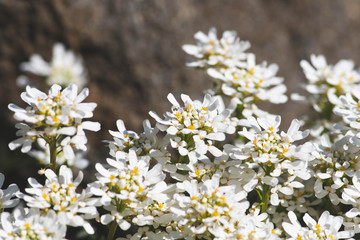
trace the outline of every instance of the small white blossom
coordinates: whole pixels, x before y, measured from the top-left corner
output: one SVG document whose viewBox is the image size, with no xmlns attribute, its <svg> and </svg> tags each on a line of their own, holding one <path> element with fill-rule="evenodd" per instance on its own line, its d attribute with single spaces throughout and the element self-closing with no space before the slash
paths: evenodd
<svg viewBox="0 0 360 240">
<path fill-rule="evenodd" d="M 267 66 L 266 61 L 261 64 L 256 64 L 254 54 L 248 54 L 246 65 L 242 68 L 235 68 L 223 69 L 225 68 L 218 69 L 210 68 L 207 72 L 210 76 L 218 81 L 219 89 L 214 91 L 219 91 L 225 95 L 238 98 L 244 103 L 245 107 L 249 108 L 248 105 L 258 100 L 265 101 L 269 101 L 276 104 L 287 102 L 287 97 L 285 94 L 286 90 L 286 86 L 282 83 L 284 78 L 276 77 L 276 74 L 278 70 L 278 66 L 274 64 Z"/>
<path fill-rule="evenodd" d="M 126 230 L 131 227 L 131 222 L 140 226 L 153 224 L 156 217 L 165 214 L 162 212 L 168 208 L 167 203 L 170 199 L 166 192 L 171 188 L 164 181 L 165 175 L 162 171 L 162 164 L 157 164 L 150 169 L 149 156 L 137 157 L 135 151 L 131 149 L 124 159 L 112 160 L 114 159 L 106 159 L 110 167 L 106 168 L 100 164 L 96 164 L 96 168 L 98 172 L 97 176 L 98 180 L 90 185 L 90 191 L 95 195 L 99 196 L 101 203 L 109 213 L 101 216 L 101 223 L 107 224 L 114 220 L 117 222 L 121 229 Z"/>
<path fill-rule="evenodd" d="M 15 184 L 11 184 L 5 189 L 0 189 L 0 211 L 6 208 L 12 208 L 16 206 L 19 202 L 20 201 L 19 198 L 22 195 L 19 190 L 17 185 Z M 0 173 L 0 188 L 2 187 L 4 182 L 5 178 L 4 174 Z"/>
<path fill-rule="evenodd" d="M 51 86 L 55 84 L 61 85 L 62 87 L 66 87 L 72 83 L 78 85 L 81 89 L 87 84 L 86 71 L 83 65 L 81 58 L 77 56 L 70 50 L 66 51 L 64 45 L 60 43 L 57 43 L 53 46 L 52 59 L 49 63 L 44 60 L 40 55 L 34 54 L 30 57 L 30 61 L 21 64 L 21 70 L 32 73 L 39 76 L 45 77 L 47 86 Z M 24 76 L 19 77 L 19 81 L 24 82 Z"/>
<path fill-rule="evenodd" d="M 181 98 L 185 106 L 182 108 L 172 94 L 168 94 L 168 99 L 172 104 L 171 112 L 164 114 L 165 119 L 161 119 L 156 113 L 151 111 L 150 114 L 157 122 L 157 127 L 162 131 L 166 131 L 172 141 L 171 146 L 175 147 L 182 156 L 188 155 L 190 151 L 194 150 L 198 154 L 204 154 L 209 152 L 215 156 L 221 155 L 221 151 L 217 147 L 213 145 L 213 142 L 218 141 L 223 141 L 225 138 L 225 133 L 229 134 L 234 133 L 235 129 L 234 126 L 228 124 L 226 121 L 230 114 L 230 110 L 223 110 L 219 104 L 219 101 L 217 97 L 213 97 L 208 94 L 205 95 L 203 102 L 190 100 L 192 99 L 188 96 L 182 93 Z"/>
<path fill-rule="evenodd" d="M 82 226 L 89 234 L 93 234 L 94 230 L 86 220 L 97 217 L 97 211 L 95 206 L 98 204 L 96 199 L 91 197 L 92 194 L 87 189 L 82 191 L 81 193 L 77 193 L 76 189 L 84 177 L 80 170 L 78 177 L 73 181 L 73 175 L 70 168 L 69 168 L 64 165 L 60 167 L 59 176 L 57 176 L 52 170 L 48 169 L 44 172 L 46 177 L 45 185 L 42 185 L 32 178 L 30 177 L 28 181 L 32 188 L 26 188 L 25 190 L 29 195 L 25 195 L 24 199 L 29 207 L 36 208 L 44 211 L 53 210 L 55 211 L 60 223 L 71 226 Z"/>
<path fill-rule="evenodd" d="M 236 35 L 236 31 L 225 31 L 223 34 L 221 39 L 217 38 L 216 28 L 211 28 L 207 36 L 205 33 L 199 31 L 194 35 L 197 45 L 184 45 L 183 50 L 194 58 L 193 60 L 188 62 L 186 66 L 193 67 L 199 67 L 204 68 L 222 66 L 220 67 L 225 67 L 242 66 L 244 61 L 246 57 L 246 53 L 243 53 L 250 47 L 250 43 L 247 41 L 241 41 Z"/>
<path fill-rule="evenodd" d="M 58 151 L 63 153 L 68 160 L 73 161 L 74 157 L 73 148 L 79 149 L 83 151 L 87 149 L 85 145 L 87 141 L 84 130 L 98 131 L 100 128 L 100 124 L 96 122 L 84 121 L 82 120 L 93 116 L 93 112 L 97 103 L 81 103 L 89 95 L 89 91 L 86 87 L 78 94 L 78 87 L 73 84 L 62 90 L 60 86 L 55 84 L 50 89 L 48 95 L 36 89 L 28 86 L 25 91 L 21 95 L 22 98 L 29 106 L 24 109 L 14 104 L 9 104 L 9 109 L 15 112 L 14 117 L 18 120 L 27 123 L 19 123 L 15 126 L 19 129 L 16 134 L 20 138 L 10 143 L 8 147 L 12 150 L 22 146 L 22 152 L 28 152 L 32 149 L 32 144 L 36 139 L 41 138 L 45 140 L 48 144 L 53 141 L 62 142 L 56 146 Z"/>
<path fill-rule="evenodd" d="M 328 211 L 323 212 L 317 222 L 306 213 L 303 218 L 304 221 L 307 227 L 302 227 L 297 218 L 294 212 L 291 211 L 288 213 L 291 223 L 283 222 L 283 227 L 286 232 L 290 237 L 288 240 L 296 240 L 300 239 L 309 240 L 313 240 L 317 239 L 322 240 L 326 239 L 327 240 L 343 239 L 352 237 L 355 233 L 352 231 L 339 231 L 341 227 L 343 222 L 343 218 L 339 216 L 334 216 L 330 215 Z"/>
<path fill-rule="evenodd" d="M 0 229 L 0 238 L 8 240 L 32 239 L 51 240 L 62 240 L 65 236 L 66 230 L 66 226 L 59 223 L 56 214 L 53 210 L 49 210 L 47 213 L 43 214 L 37 209 L 26 209 L 16 208 L 12 214 L 5 212 L 1 213 L 0 220 L 1 224 Z"/>
</svg>

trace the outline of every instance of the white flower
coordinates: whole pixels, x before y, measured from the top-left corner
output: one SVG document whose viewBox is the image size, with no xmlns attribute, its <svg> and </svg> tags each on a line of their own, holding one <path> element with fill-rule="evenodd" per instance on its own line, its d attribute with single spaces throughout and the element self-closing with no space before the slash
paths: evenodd
<svg viewBox="0 0 360 240">
<path fill-rule="evenodd" d="M 247 194 L 243 191 L 236 193 L 234 186 L 219 186 L 219 177 L 221 176 L 215 174 L 212 178 L 201 183 L 199 183 L 195 180 L 182 182 L 177 184 L 178 190 L 187 194 L 175 194 L 174 199 L 176 203 L 170 209 L 174 216 L 173 218 L 177 223 L 178 232 L 174 234 L 184 238 L 191 236 L 195 236 L 199 238 L 202 236 L 206 236 L 210 233 L 219 239 L 232 236 L 228 234 L 234 230 L 234 224 L 242 218 L 245 214 L 245 212 L 249 205 L 248 201 L 243 201 Z"/>
<path fill-rule="evenodd" d="M 10 184 L 7 189 L 0 189 L 0 211 L 6 208 L 12 208 L 16 206 L 19 202 L 20 201 L 19 198 L 22 194 L 20 192 L 17 185 L 15 184 Z M 4 182 L 5 178 L 4 174 L 0 173 L 0 188 L 1 188 Z"/>
<path fill-rule="evenodd" d="M 150 114 L 157 122 L 157 127 L 162 131 L 166 131 L 172 140 L 173 141 L 172 146 L 178 149 L 179 153 L 184 156 L 194 149 L 197 154 L 204 154 L 209 151 L 211 153 L 215 156 L 219 156 L 222 153 L 213 145 L 213 141 L 223 141 L 225 138 L 225 133 L 229 134 L 234 133 L 235 129 L 234 126 L 228 124 L 226 120 L 230 114 L 230 110 L 223 110 L 217 97 L 213 97 L 208 94 L 205 95 L 203 102 L 197 101 L 192 101 L 190 97 L 184 94 L 180 95 L 185 106 L 182 108 L 172 94 L 168 94 L 168 99 L 173 105 L 171 111 L 164 114 L 165 119 L 161 119 L 156 113 L 151 111 Z"/>
<path fill-rule="evenodd" d="M 359 151 L 358 146 L 351 144 L 352 135 L 346 135 L 332 143 L 327 135 L 323 135 L 320 139 L 321 143 L 315 144 L 317 150 L 312 153 L 315 158 L 311 163 L 316 179 L 314 187 L 315 195 L 318 198 L 322 198 L 328 195 L 332 203 L 335 205 L 339 204 L 342 200 L 340 196 L 344 190 L 351 182 L 351 180 L 356 172 L 360 169 L 360 164 L 358 160 L 358 153 Z"/>
<path fill-rule="evenodd" d="M 236 35 L 236 31 L 225 31 L 223 34 L 221 39 L 218 39 L 216 33 L 216 29 L 212 27 L 207 35 L 202 32 L 198 32 L 194 35 L 197 45 L 184 45 L 183 50 L 194 58 L 193 60 L 187 63 L 188 66 L 193 67 L 201 67 L 203 68 L 220 66 L 225 67 L 241 66 L 247 55 L 243 52 L 250 47 L 250 43 L 246 41 L 241 41 Z"/>
<path fill-rule="evenodd" d="M 96 199 L 91 198 L 91 194 L 87 189 L 82 191 L 81 193 L 77 193 L 76 189 L 82 180 L 83 176 L 82 172 L 80 170 L 78 177 L 73 181 L 73 175 L 70 168 L 69 168 L 64 165 L 59 168 L 59 178 L 52 170 L 48 169 L 45 171 L 46 181 L 44 186 L 39 183 L 34 179 L 30 177 L 28 181 L 32 188 L 26 188 L 25 191 L 32 196 L 25 195 L 24 199 L 29 207 L 36 208 L 46 211 L 51 209 L 55 211 L 60 223 L 71 226 L 83 226 L 86 231 L 90 234 L 94 233 L 93 227 L 85 220 L 97 217 L 96 205 L 98 204 Z"/>
<path fill-rule="evenodd" d="M 140 156 L 144 156 L 148 155 L 156 160 L 160 163 L 165 164 L 169 159 L 168 153 L 166 150 L 166 146 L 169 142 L 165 139 L 160 142 L 157 137 L 158 130 L 156 127 L 152 128 L 148 119 L 143 122 L 144 132 L 139 135 L 136 132 L 126 129 L 123 121 L 118 119 L 116 123 L 118 130 L 116 131 L 108 131 L 113 137 L 114 141 L 108 141 L 110 150 L 110 155 L 116 159 L 120 159 L 124 158 L 124 154 L 128 154 L 130 150 L 134 151 Z"/>
<path fill-rule="evenodd" d="M 247 63 L 241 68 L 229 68 L 227 69 L 223 68 L 219 69 L 211 68 L 207 70 L 208 75 L 217 80 L 219 85 L 217 90 L 228 96 L 238 98 L 243 102 L 248 104 L 257 100 L 265 101 L 269 101 L 276 104 L 287 102 L 287 98 L 285 94 L 286 90 L 286 86 L 282 83 L 284 78 L 276 77 L 276 74 L 278 70 L 278 66 L 275 63 L 268 66 L 266 62 L 259 64 L 255 64 L 255 55 L 250 53 L 247 57 Z"/>
<path fill-rule="evenodd" d="M 22 146 L 22 152 L 30 152 L 32 143 L 38 138 L 42 138 L 48 142 L 52 142 L 55 138 L 58 142 L 61 136 L 67 136 L 75 141 L 69 141 L 72 147 L 84 150 L 86 141 L 84 130 L 98 131 L 100 128 L 100 124 L 95 122 L 83 121 L 83 119 L 92 117 L 97 103 L 81 103 L 89 94 L 88 89 L 84 89 L 78 94 L 78 87 L 73 84 L 62 90 L 60 86 L 55 84 L 50 89 L 48 95 L 34 88 L 28 86 L 25 91 L 21 95 L 22 99 L 30 106 L 24 109 L 13 104 L 9 104 L 9 109 L 15 112 L 14 116 L 17 120 L 27 122 L 17 124 L 16 127 L 18 128 L 17 135 L 22 137 L 9 144 L 10 150 Z M 56 146 L 62 148 L 65 154 L 69 153 L 69 145 Z M 83 139 L 82 142 L 78 140 Z"/>
<path fill-rule="evenodd" d="M 106 168 L 100 164 L 96 164 L 96 168 L 98 172 L 98 181 L 90 184 L 90 191 L 95 195 L 101 197 L 100 201 L 104 207 L 110 213 L 101 216 L 101 223 L 107 224 L 114 220 L 117 222 L 121 229 L 126 230 L 131 226 L 131 219 L 134 224 L 141 225 L 151 225 L 156 215 L 163 215 L 162 211 L 167 208 L 165 203 L 170 199 L 166 192 L 170 187 L 164 181 L 165 175 L 162 171 L 162 164 L 157 164 L 150 169 L 149 156 L 137 157 L 134 150 L 130 150 L 124 159 L 113 160 L 108 158 L 107 161 L 110 167 Z"/>
<path fill-rule="evenodd" d="M 50 63 L 46 62 L 42 57 L 37 54 L 33 54 L 30 58 L 30 61 L 21 64 L 21 70 L 35 74 L 46 78 L 46 84 L 49 86 L 56 84 L 66 87 L 72 83 L 77 84 L 81 89 L 87 84 L 86 71 L 82 63 L 81 58 L 76 56 L 72 51 L 66 51 L 64 45 L 60 43 L 56 43 L 53 47 L 52 59 Z"/>
<path fill-rule="evenodd" d="M 310 95 L 305 98 L 297 94 L 292 96 L 292 100 L 308 103 L 318 112 L 322 114 L 322 118 L 327 119 L 331 119 L 332 109 L 334 105 L 341 104 L 339 97 L 349 93 L 355 89 L 359 89 L 360 77 L 360 72 L 354 69 L 354 63 L 349 60 L 340 60 L 336 65 L 328 65 L 324 56 L 320 55 L 319 56 L 311 55 L 311 64 L 303 59 L 300 63 L 306 76 L 308 83 L 303 86 Z"/>
<path fill-rule="evenodd" d="M 328 211 L 323 212 L 317 222 L 307 214 L 304 215 L 303 219 L 307 227 L 302 227 L 293 211 L 290 211 L 288 215 L 291 223 L 283 223 L 283 227 L 287 234 L 288 234 L 292 237 L 286 239 L 293 240 L 299 239 L 310 240 L 320 239 L 319 240 L 325 239 L 329 240 L 350 238 L 354 235 L 353 231 L 339 231 L 341 227 L 343 222 L 343 218 L 339 216 L 334 216 L 330 215 Z"/>
<path fill-rule="evenodd" d="M 345 188 L 343 189 L 342 196 L 343 203 L 349 204 L 353 206 L 353 208 L 349 210 L 349 211 L 345 213 L 346 217 L 350 218 L 354 218 L 360 215 L 360 201 L 359 203 L 360 197 L 360 183 L 359 179 L 360 173 L 358 170 L 354 176 L 353 176 L 352 180 L 352 184 L 350 184 Z"/>
<path fill-rule="evenodd" d="M 56 214 L 53 210 L 49 210 L 47 213 L 43 214 L 37 209 L 22 209 L 16 208 L 11 215 L 7 212 L 2 212 L 1 217 L 0 238 L 9 240 L 14 239 L 14 240 L 23 239 L 30 239 L 53 240 L 60 240 L 64 238 L 66 233 L 66 226 L 59 223 Z"/>
<path fill-rule="evenodd" d="M 340 116 L 341 116 L 345 123 L 346 123 L 357 132 L 359 128 L 360 130 L 359 118 L 360 120 L 360 112 L 359 108 L 360 104 L 360 91 L 358 90 L 354 90 L 350 92 L 352 93 L 348 93 L 345 95 L 340 96 L 340 98 L 341 104 L 338 104 L 334 109 L 334 113 Z M 354 96 L 357 100 L 356 100 L 352 97 Z"/>
<path fill-rule="evenodd" d="M 280 116 L 273 117 L 269 116 L 256 119 L 253 116 L 247 119 L 246 125 L 251 126 L 250 130 L 245 129 L 238 133 L 250 140 L 245 145 L 241 145 L 234 147 L 230 150 L 230 156 L 241 161 L 244 165 L 254 169 L 256 173 L 252 180 L 249 179 L 249 186 L 244 185 L 244 189 L 252 190 L 256 184 L 260 181 L 259 188 L 261 191 L 265 191 L 265 187 L 269 189 L 270 199 L 270 203 L 276 206 L 281 204 L 279 194 L 289 195 L 290 196 L 294 193 L 294 189 L 302 188 L 305 186 L 301 183 L 301 179 L 306 180 L 311 177 L 308 163 L 313 158 L 310 154 L 313 150 L 312 144 L 308 143 L 298 146 L 294 145 L 294 142 L 303 139 L 308 135 L 309 131 L 299 131 L 300 123 L 297 119 L 293 120 L 287 132 L 278 133 L 281 120 Z"/>
</svg>

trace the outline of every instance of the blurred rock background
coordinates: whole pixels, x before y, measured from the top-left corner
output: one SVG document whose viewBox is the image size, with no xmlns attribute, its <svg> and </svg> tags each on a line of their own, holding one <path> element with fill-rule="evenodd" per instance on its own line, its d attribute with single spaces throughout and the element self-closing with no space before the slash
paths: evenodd
<svg viewBox="0 0 360 240">
<path fill-rule="evenodd" d="M 306 81 L 298 62 L 302 59 L 308 59 L 311 53 L 324 54 L 330 63 L 334 64 L 341 59 L 353 59 L 359 67 L 360 59 L 360 1 L 352 0 L 315 1 L 311 0 L 292 1 L 282 0 L 221 0 L 196 1 L 192 0 L 58 0 L 0 0 L 0 126 L 1 130 L 0 147 L 0 171 L 6 174 L 6 185 L 15 181 L 22 187 L 26 186 L 26 178 L 33 175 L 37 168 L 36 161 L 29 158 L 18 150 L 14 152 L 8 150 L 7 144 L 16 138 L 13 115 L 7 106 L 11 102 L 25 107 L 19 96 L 22 90 L 16 86 L 16 77 L 21 74 L 19 64 L 28 60 L 31 54 L 38 53 L 46 59 L 50 60 L 52 47 L 55 42 L 61 42 L 81 56 L 88 71 L 90 95 L 85 101 L 98 103 L 93 120 L 101 122 L 102 130 L 98 133 L 88 132 L 90 150 L 89 157 L 93 163 L 104 162 L 109 153 L 102 140 L 110 138 L 109 129 L 116 130 L 115 121 L 123 118 L 128 129 L 142 131 L 141 122 L 148 117 L 148 111 L 154 110 L 160 114 L 169 109 L 170 105 L 165 96 L 171 91 L 176 97 L 183 93 L 189 94 L 193 99 L 200 98 L 204 90 L 211 88 L 211 83 L 206 75 L 200 71 L 185 68 L 186 55 L 180 47 L 187 43 L 194 43 L 193 34 L 200 30 L 206 32 L 213 26 L 217 28 L 220 35 L 224 30 L 235 30 L 242 40 L 249 40 L 252 45 L 250 52 L 256 53 L 258 62 L 265 60 L 270 63 L 276 63 L 281 67 L 278 75 L 284 77 L 289 93 L 299 92 L 299 84 Z M 290 102 L 282 105 L 265 105 L 270 112 L 281 114 L 283 118 L 283 127 L 287 129 L 291 119 L 307 113 L 308 109 L 295 103 Z M 89 166 L 87 176 L 93 177 L 93 166 Z"/>
</svg>

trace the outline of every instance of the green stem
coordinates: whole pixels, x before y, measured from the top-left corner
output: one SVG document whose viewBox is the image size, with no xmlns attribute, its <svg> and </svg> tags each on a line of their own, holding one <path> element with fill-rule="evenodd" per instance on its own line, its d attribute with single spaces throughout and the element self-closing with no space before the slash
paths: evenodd
<svg viewBox="0 0 360 240">
<path fill-rule="evenodd" d="M 264 183 L 262 187 L 261 198 L 261 213 L 266 213 L 268 208 L 268 205 L 270 196 L 269 192 L 270 194 L 270 186 L 265 184 Z"/>
<path fill-rule="evenodd" d="M 117 223 L 115 219 L 114 221 L 112 221 L 109 232 L 108 237 L 107 235 L 107 240 L 113 240 L 117 227 Z"/>
<path fill-rule="evenodd" d="M 51 168 L 54 172 L 55 174 L 56 172 L 56 163 L 57 149 L 56 142 L 57 144 L 56 138 L 54 138 L 49 142 L 50 158 L 50 162 Z"/>
</svg>

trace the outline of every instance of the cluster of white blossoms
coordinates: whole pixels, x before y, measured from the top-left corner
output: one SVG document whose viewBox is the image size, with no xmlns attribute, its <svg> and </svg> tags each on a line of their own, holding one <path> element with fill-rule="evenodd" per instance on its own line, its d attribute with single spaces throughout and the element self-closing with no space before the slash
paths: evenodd
<svg viewBox="0 0 360 240">
<path fill-rule="evenodd" d="M 50 89 L 48 94 L 45 93 L 35 88 L 28 86 L 25 91 L 21 95 L 22 99 L 29 105 L 25 109 L 13 104 L 9 104 L 9 109 L 15 112 L 14 117 L 20 122 L 15 125 L 19 129 L 16 134 L 19 138 L 9 144 L 11 150 L 21 147 L 21 151 L 26 153 L 31 150 L 33 142 L 40 138 L 44 140 L 48 146 L 54 144 L 57 152 L 62 152 L 65 158 L 71 163 L 75 162 L 75 154 L 73 149 L 77 149 L 82 151 L 86 151 L 86 146 L 87 140 L 84 130 L 98 131 L 100 128 L 100 123 L 82 120 L 93 116 L 93 112 L 97 103 L 81 103 L 89 95 L 89 91 L 86 87 L 78 95 L 78 88 L 76 84 L 71 84 L 63 90 L 60 86 L 55 84 Z"/>
<path fill-rule="evenodd" d="M 55 43 L 53 47 L 52 58 L 50 62 L 46 62 L 40 55 L 34 54 L 30 57 L 30 61 L 22 63 L 20 67 L 22 71 L 34 74 L 38 76 L 44 77 L 48 86 L 53 86 L 51 85 L 57 84 L 63 87 L 66 87 L 72 83 L 77 85 L 82 89 L 87 83 L 86 69 L 84 67 L 81 58 L 77 56 L 70 50 L 66 50 L 63 44 L 59 43 Z M 28 85 L 31 81 L 25 76 L 20 76 L 17 81 L 20 86 Z"/>
<path fill-rule="evenodd" d="M 284 222 L 283 225 L 284 230 L 291 236 L 288 240 L 324 240 L 344 239 L 348 239 L 355 234 L 351 231 L 339 231 L 343 222 L 343 218 L 339 216 L 334 216 L 330 215 L 328 211 L 323 212 L 317 222 L 307 214 L 304 215 L 303 220 L 307 226 L 303 227 L 298 220 L 294 212 L 292 211 L 288 213 L 291 223 Z"/>
<path fill-rule="evenodd" d="M 172 104 L 171 112 L 168 112 L 164 114 L 165 119 L 161 119 L 156 113 L 151 111 L 150 114 L 157 122 L 157 126 L 161 131 L 165 131 L 170 138 L 171 144 L 172 147 L 177 149 L 182 156 L 189 156 L 191 162 L 196 162 L 197 156 L 209 152 L 214 156 L 219 156 L 223 153 L 216 147 L 212 142 L 225 140 L 225 134 L 231 134 L 235 132 L 235 128 L 226 120 L 230 115 L 231 112 L 227 109 L 223 109 L 218 97 L 213 97 L 208 94 L 205 96 L 203 101 L 193 101 L 188 95 L 182 94 L 181 98 L 184 104 L 182 108 L 172 94 L 168 94 L 168 99 Z"/>
<path fill-rule="evenodd" d="M 167 98 L 171 104 L 171 109 L 161 116 L 152 111 L 148 112 L 155 124 L 146 119 L 143 123 L 143 132 L 139 134 L 126 128 L 123 120 L 116 120 L 116 131 L 109 131 L 112 139 L 107 141 L 110 157 L 103 162 L 96 163 L 96 180 L 82 188 L 82 171 L 74 180 L 72 169 L 65 165 L 83 168 L 88 164 L 76 150 L 86 150 L 87 139 L 83 130 L 100 130 L 100 124 L 82 120 L 92 117 L 96 103 L 81 103 L 88 96 L 88 88 L 77 94 L 77 85 L 71 84 L 63 90 L 60 86 L 64 82 L 53 85 L 47 94 L 29 86 L 21 96 L 29 106 L 24 109 L 12 104 L 8 107 L 15 112 L 15 118 L 21 122 L 16 125 L 19 138 L 8 145 L 12 149 L 19 147 L 53 168 L 40 170 L 46 179 L 43 184 L 30 177 L 29 186 L 23 195 L 14 184 L 0 191 L 0 239 L 62 239 L 66 237 L 68 227 L 80 227 L 98 239 L 105 238 L 95 228 L 96 221 L 109 227 L 107 239 L 169 239 L 203 240 L 245 239 L 249 240 L 358 239 L 360 235 L 360 137 L 359 131 L 360 111 L 360 75 L 351 61 L 343 60 L 334 66 L 328 66 L 323 56 L 311 56 L 312 65 L 305 61 L 300 62 L 309 81 L 305 88 L 311 95 L 307 101 L 320 113 L 319 120 L 310 122 L 308 127 L 318 131 L 312 131 L 313 139 L 307 139 L 310 130 L 300 130 L 305 122 L 293 119 L 287 131 L 281 131 L 281 117 L 259 109 L 256 105 L 260 100 L 278 104 L 287 101 L 283 79 L 276 76 L 278 68 L 275 64 L 256 64 L 255 54 L 244 52 L 251 46 L 248 42 L 240 41 L 235 32 L 227 31 L 218 39 L 214 28 L 207 34 L 199 32 L 194 35 L 198 45 L 186 45 L 182 48 L 192 57 L 187 66 L 205 70 L 215 83 L 215 89 L 208 90 L 202 99 L 194 100 L 185 94 L 180 95 L 182 104 L 170 93 Z M 46 65 L 40 57 L 36 56 L 23 66 L 25 70 L 39 73 L 56 65 Z M 62 51 L 64 62 L 71 63 L 75 58 L 64 52 L 64 48 L 57 46 L 56 52 Z M 10 214 L 10 209 L 23 200 L 25 208 L 21 205 Z M 37 140 L 40 150 L 32 150 L 32 145 Z M 61 72 L 53 81 L 67 75 Z M 0 187 L 5 177 L 0 174 Z M 53 161 L 61 166 L 58 172 Z M 298 95 L 294 99 L 306 100 Z M 339 117 L 333 120 L 333 113 Z"/>
<path fill-rule="evenodd" d="M 0 212 L 7 208 L 12 208 L 16 206 L 19 202 L 19 198 L 22 196 L 16 184 L 11 184 L 5 189 L 0 189 Z M 0 188 L 2 187 L 4 182 L 5 178 L 4 174 L 0 173 Z"/>
<path fill-rule="evenodd" d="M 80 171 L 78 176 L 74 181 L 71 169 L 64 165 L 61 165 L 59 172 L 59 176 L 49 169 L 45 171 L 46 180 L 44 185 L 42 185 L 33 178 L 29 178 L 28 181 L 31 187 L 24 190 L 31 195 L 25 195 L 24 198 L 28 207 L 39 209 L 43 212 L 47 212 L 53 209 L 56 213 L 58 221 L 60 224 L 72 226 L 82 226 L 89 234 L 93 234 L 94 231 L 90 224 L 84 220 L 96 218 L 98 214 L 96 208 L 98 200 L 94 198 L 91 198 L 92 195 L 88 189 L 83 190 L 80 194 L 75 191 L 83 178 L 83 173 Z"/>
<path fill-rule="evenodd" d="M 248 119 L 248 123 L 252 128 L 249 130 L 245 129 L 239 133 L 247 138 L 249 142 L 239 149 L 239 156 L 250 164 L 254 164 L 257 169 L 256 179 L 260 179 L 261 188 L 271 188 L 270 193 L 270 203 L 275 206 L 280 204 L 278 193 L 288 195 L 292 195 L 295 189 L 304 187 L 300 180 L 306 180 L 310 178 L 310 172 L 307 166 L 312 159 L 311 153 L 312 149 L 312 144 L 305 144 L 298 146 L 294 145 L 294 142 L 303 139 L 308 135 L 308 131 L 303 132 L 299 131 L 300 125 L 299 121 L 293 120 L 287 132 L 278 133 L 281 119 L 279 115 L 275 118 L 261 119 L 256 119 L 252 117 Z"/>
<path fill-rule="evenodd" d="M 342 95 L 349 93 L 354 89 L 359 89 L 360 77 L 360 72 L 354 69 L 354 63 L 350 60 L 340 60 L 336 65 L 328 65 L 324 55 L 311 55 L 311 64 L 305 60 L 301 60 L 300 64 L 309 83 L 303 86 L 307 92 L 311 94 L 307 97 L 301 99 L 309 101 L 309 102 L 317 112 L 321 112 L 325 111 L 329 102 L 332 104 L 337 104 L 338 98 Z M 296 100 L 298 95 L 295 95 Z"/>
<path fill-rule="evenodd" d="M 186 64 L 190 67 L 194 67 L 206 69 L 209 76 L 213 78 L 216 88 L 209 91 L 215 94 L 224 95 L 233 98 L 241 99 L 241 105 L 247 109 L 252 107 L 252 104 L 261 101 L 267 101 L 277 104 L 287 102 L 286 87 L 283 83 L 283 78 L 277 77 L 278 66 L 275 63 L 268 66 L 266 62 L 259 64 L 256 63 L 256 59 L 254 54 L 244 52 L 250 47 L 250 43 L 246 41 L 240 41 L 235 31 L 225 31 L 220 39 L 217 38 L 216 28 L 212 28 L 207 35 L 200 31 L 194 35 L 197 45 L 184 45 L 183 50 L 193 58 Z"/>
<path fill-rule="evenodd" d="M 353 94 L 353 91 L 359 91 L 360 87 L 360 71 L 354 68 L 354 62 L 350 60 L 341 60 L 334 65 L 329 65 L 323 55 L 310 55 L 311 63 L 303 59 L 300 63 L 308 82 L 301 87 L 309 94 L 306 97 L 296 93 L 291 95 L 291 98 L 295 101 L 307 104 L 313 108 L 318 113 L 320 118 L 311 124 L 313 128 L 312 135 L 318 137 L 323 133 L 329 131 L 334 131 L 333 123 L 340 121 L 333 114 L 334 107 L 343 105 L 342 96 Z"/>
<path fill-rule="evenodd" d="M 165 205 L 169 198 L 164 192 L 169 188 L 164 181 L 165 177 L 160 164 L 150 167 L 150 159 L 148 156 L 138 157 L 132 149 L 124 159 L 112 160 L 114 159 L 107 159 L 107 163 L 111 166 L 106 169 L 100 162 L 96 166 L 98 173 L 98 180 L 90 185 L 90 192 L 100 197 L 100 202 L 109 213 L 101 216 L 101 223 L 107 224 L 114 220 L 117 222 L 121 229 L 126 230 L 130 228 L 132 222 L 140 226 L 147 225 L 153 225 L 155 217 L 159 217 L 158 215 L 163 215 L 163 211 L 166 209 Z"/>
<path fill-rule="evenodd" d="M 43 215 L 38 209 L 16 208 L 11 215 L 9 212 L 3 212 L 0 217 L 1 226 L 0 229 L 0 239 L 13 240 L 33 239 L 46 240 L 59 240 L 64 239 L 66 233 L 66 229 L 65 225 L 59 224 L 57 219 L 56 214 L 53 210 L 50 210 Z"/>
</svg>

